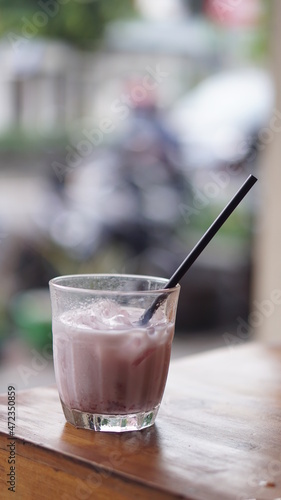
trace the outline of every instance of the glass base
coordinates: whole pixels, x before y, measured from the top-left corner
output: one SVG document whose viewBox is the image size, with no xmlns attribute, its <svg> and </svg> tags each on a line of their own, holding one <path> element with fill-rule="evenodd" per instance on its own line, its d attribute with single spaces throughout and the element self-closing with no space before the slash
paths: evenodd
<svg viewBox="0 0 281 500">
<path fill-rule="evenodd" d="M 117 415 L 97 414 L 88 413 L 73 409 L 70 409 L 61 401 L 62 406 L 66 420 L 77 428 L 89 429 L 90 430 L 106 432 L 123 432 L 140 430 L 152 426 L 155 421 L 160 405 L 158 405 L 150 411 L 141 412 L 132 414 Z"/>
</svg>

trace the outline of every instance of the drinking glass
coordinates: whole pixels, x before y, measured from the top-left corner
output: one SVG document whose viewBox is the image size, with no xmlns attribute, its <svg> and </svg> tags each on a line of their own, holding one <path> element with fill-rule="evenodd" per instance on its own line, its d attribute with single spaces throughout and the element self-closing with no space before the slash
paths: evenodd
<svg viewBox="0 0 281 500">
<path fill-rule="evenodd" d="M 52 309 L 53 351 L 56 382 L 64 414 L 67 421 L 77 427 L 101 431 L 118 432 L 140 430 L 154 424 L 164 391 L 169 367 L 172 341 L 174 334 L 176 314 L 180 286 L 164 289 L 168 280 L 158 277 L 110 274 L 62 276 L 50 280 L 50 290 Z M 160 297 L 162 297 L 150 320 L 143 325 L 140 321 L 141 315 Z"/>
</svg>

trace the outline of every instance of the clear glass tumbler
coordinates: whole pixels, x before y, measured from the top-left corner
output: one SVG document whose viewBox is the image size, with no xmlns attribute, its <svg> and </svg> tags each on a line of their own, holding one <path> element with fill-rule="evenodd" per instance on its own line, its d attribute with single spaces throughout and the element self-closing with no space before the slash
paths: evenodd
<svg viewBox="0 0 281 500">
<path fill-rule="evenodd" d="M 171 348 L 174 332 L 177 306 L 180 289 L 179 285 L 171 289 L 163 289 L 168 280 L 162 278 L 130 275 L 77 275 L 56 277 L 50 281 L 50 289 L 52 309 L 53 348 L 55 373 L 58 390 L 66 420 L 77 427 L 101 431 L 117 432 L 139 430 L 153 425 L 163 396 L 169 367 Z M 139 321 L 142 315 L 161 295 L 160 305 L 146 324 L 142 325 Z"/>
</svg>

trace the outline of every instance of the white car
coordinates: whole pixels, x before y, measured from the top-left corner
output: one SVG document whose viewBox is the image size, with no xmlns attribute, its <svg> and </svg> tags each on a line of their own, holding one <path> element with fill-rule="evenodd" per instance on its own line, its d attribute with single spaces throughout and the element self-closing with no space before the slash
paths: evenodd
<svg viewBox="0 0 281 500">
<path fill-rule="evenodd" d="M 241 158 L 245 152 L 245 145 L 251 136 L 257 136 L 261 128 L 267 126 L 273 113 L 274 103 L 274 88 L 271 76 L 262 69 L 252 68 L 246 68 L 238 70 L 223 72 L 213 75 L 202 82 L 176 103 L 170 115 L 172 125 L 178 136 L 183 148 L 185 164 L 189 168 L 211 168 L 225 162 L 233 162 Z"/>
</svg>

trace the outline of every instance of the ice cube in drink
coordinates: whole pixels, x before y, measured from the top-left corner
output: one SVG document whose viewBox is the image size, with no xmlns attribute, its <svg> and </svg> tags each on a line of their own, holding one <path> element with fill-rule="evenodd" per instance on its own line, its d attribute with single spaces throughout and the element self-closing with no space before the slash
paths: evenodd
<svg viewBox="0 0 281 500">
<path fill-rule="evenodd" d="M 88 307 L 64 313 L 53 322 L 54 342 L 54 357 L 56 377 L 60 397 L 64 408 L 93 414 L 112 415 L 121 415 L 136 414 L 157 409 L 162 399 L 169 367 L 172 340 L 174 333 L 174 323 L 168 321 L 159 309 L 146 326 L 137 326 L 142 312 L 139 308 L 123 307 L 109 300 L 98 300 Z"/>
</svg>

